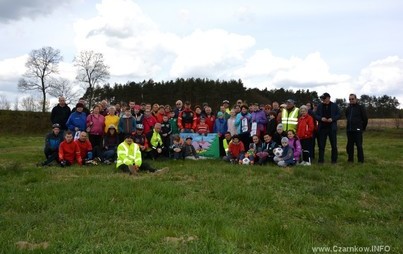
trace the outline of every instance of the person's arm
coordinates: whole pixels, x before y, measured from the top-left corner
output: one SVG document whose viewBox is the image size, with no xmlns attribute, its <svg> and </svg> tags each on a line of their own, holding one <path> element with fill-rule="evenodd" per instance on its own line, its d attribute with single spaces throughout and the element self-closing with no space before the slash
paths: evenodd
<svg viewBox="0 0 403 254">
<path fill-rule="evenodd" d="M 180 131 L 182 131 L 183 127 L 182 122 L 182 117 L 183 113 L 182 111 L 180 112 L 179 113 L 177 120 L 177 124 Z"/>
<path fill-rule="evenodd" d="M 340 118 L 341 117 L 339 108 L 336 103 L 332 103 L 334 104 L 335 113 L 334 111 L 334 116 L 332 116 L 332 120 L 333 122 L 339 120 Z"/>
<path fill-rule="evenodd" d="M 363 131 L 365 131 L 367 127 L 368 122 L 368 118 L 367 113 L 365 107 L 360 105 L 361 110 L 361 114 L 363 125 Z"/>
<path fill-rule="evenodd" d="M 76 159 L 79 165 L 81 166 L 82 164 L 82 160 L 81 156 L 80 149 L 77 143 L 74 142 L 75 146 L 75 151 Z"/>
<path fill-rule="evenodd" d="M 63 161 L 64 159 L 64 143 L 61 143 L 59 146 L 59 151 L 58 153 L 59 161 Z"/>
<path fill-rule="evenodd" d="M 281 158 L 283 161 L 288 160 L 294 158 L 294 150 L 290 147 L 289 147 L 286 155 L 285 153 Z"/>
</svg>

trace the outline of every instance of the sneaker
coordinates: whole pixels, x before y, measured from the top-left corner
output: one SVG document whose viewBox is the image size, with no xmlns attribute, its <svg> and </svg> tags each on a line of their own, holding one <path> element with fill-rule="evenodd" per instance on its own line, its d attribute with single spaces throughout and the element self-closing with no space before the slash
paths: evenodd
<svg viewBox="0 0 403 254">
<path fill-rule="evenodd" d="M 301 165 L 306 166 L 311 166 L 311 163 L 307 161 L 305 161 L 301 163 Z"/>
<path fill-rule="evenodd" d="M 163 174 L 168 172 L 169 171 L 169 167 L 166 167 L 159 169 L 154 172 L 156 174 Z"/>
<path fill-rule="evenodd" d="M 105 159 L 104 164 L 109 165 L 112 163 L 108 160 L 106 160 Z"/>
</svg>

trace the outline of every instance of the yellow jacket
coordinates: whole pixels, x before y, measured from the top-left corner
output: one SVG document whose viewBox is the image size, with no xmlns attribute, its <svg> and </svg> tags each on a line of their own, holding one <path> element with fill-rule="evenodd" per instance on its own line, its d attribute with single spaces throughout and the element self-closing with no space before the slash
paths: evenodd
<svg viewBox="0 0 403 254">
<path fill-rule="evenodd" d="M 120 120 L 119 116 L 115 115 L 107 115 L 105 118 L 105 133 L 109 132 L 108 131 L 109 126 L 113 124 L 115 126 L 116 132 L 118 132 L 119 118 Z"/>
<path fill-rule="evenodd" d="M 134 142 L 130 145 L 128 144 L 124 141 L 118 146 L 117 150 L 117 154 L 118 158 L 117 159 L 116 168 L 123 164 L 128 165 L 128 166 L 135 165 L 139 167 L 141 166 L 142 162 L 141 152 L 139 146 L 135 143 Z"/>
</svg>

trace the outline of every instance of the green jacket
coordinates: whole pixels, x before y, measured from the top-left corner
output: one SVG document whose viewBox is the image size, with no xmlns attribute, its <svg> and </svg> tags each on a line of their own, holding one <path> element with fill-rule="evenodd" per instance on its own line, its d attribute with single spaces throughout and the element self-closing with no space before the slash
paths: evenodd
<svg viewBox="0 0 403 254">
<path fill-rule="evenodd" d="M 139 167 L 141 166 L 142 162 L 141 152 L 139 146 L 135 143 L 134 142 L 130 145 L 125 142 L 123 142 L 118 146 L 117 151 L 118 158 L 117 159 L 116 168 L 123 164 L 128 165 L 128 166 L 135 165 Z"/>
</svg>

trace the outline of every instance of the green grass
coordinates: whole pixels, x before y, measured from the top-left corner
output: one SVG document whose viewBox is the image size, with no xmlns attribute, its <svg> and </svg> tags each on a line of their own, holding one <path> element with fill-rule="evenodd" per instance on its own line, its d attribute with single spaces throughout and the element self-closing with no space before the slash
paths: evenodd
<svg viewBox="0 0 403 254">
<path fill-rule="evenodd" d="M 341 131 L 339 138 L 339 162 L 336 166 L 326 163 L 322 166 L 302 167 L 282 169 L 273 165 L 261 167 L 235 166 L 219 161 L 179 161 L 151 162 L 155 167 L 170 166 L 170 172 L 163 175 L 144 174 L 136 178 L 115 171 L 113 166 L 81 167 L 61 168 L 57 167 L 37 168 L 34 164 L 42 159 L 42 137 L 1 137 L 0 145 L 0 253 L 25 252 L 17 248 L 16 242 L 25 241 L 33 244 L 48 243 L 48 249 L 38 248 L 28 252 L 41 253 L 312 253 L 313 246 L 357 246 L 390 245 L 392 253 L 402 253 L 402 205 L 403 131 L 389 129 L 388 132 L 370 132 L 365 134 L 364 142 L 366 161 L 364 165 L 346 163 L 345 136 Z"/>
</svg>

